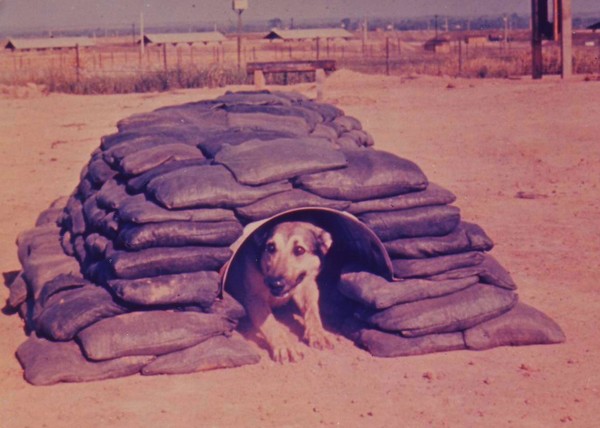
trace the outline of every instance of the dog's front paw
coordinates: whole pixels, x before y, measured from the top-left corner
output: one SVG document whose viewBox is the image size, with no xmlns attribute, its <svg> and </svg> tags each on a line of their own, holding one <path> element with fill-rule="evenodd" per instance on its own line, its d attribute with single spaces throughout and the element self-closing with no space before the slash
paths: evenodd
<svg viewBox="0 0 600 428">
<path fill-rule="evenodd" d="M 305 357 L 300 344 L 294 344 L 283 342 L 271 345 L 271 356 L 274 361 L 281 363 L 296 362 L 301 360 Z"/>
<path fill-rule="evenodd" d="M 334 337 L 328 333 L 321 329 L 306 329 L 304 336 L 304 340 L 310 347 L 322 350 L 325 349 L 334 349 Z"/>
</svg>

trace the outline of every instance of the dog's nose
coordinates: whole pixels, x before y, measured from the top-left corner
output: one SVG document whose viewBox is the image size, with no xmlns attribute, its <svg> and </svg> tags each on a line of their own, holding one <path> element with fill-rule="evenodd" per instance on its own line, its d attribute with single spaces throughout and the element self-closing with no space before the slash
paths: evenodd
<svg viewBox="0 0 600 428">
<path fill-rule="evenodd" d="M 270 278 L 265 278 L 265 282 L 266 284 L 270 289 L 275 290 L 282 289 L 284 286 L 284 282 L 282 277 L 268 277 Z"/>
<path fill-rule="evenodd" d="M 279 277 L 275 278 L 267 278 L 266 277 L 265 282 L 271 291 L 271 294 L 275 296 L 280 296 L 284 293 L 285 287 L 285 282 L 283 278 Z"/>
</svg>

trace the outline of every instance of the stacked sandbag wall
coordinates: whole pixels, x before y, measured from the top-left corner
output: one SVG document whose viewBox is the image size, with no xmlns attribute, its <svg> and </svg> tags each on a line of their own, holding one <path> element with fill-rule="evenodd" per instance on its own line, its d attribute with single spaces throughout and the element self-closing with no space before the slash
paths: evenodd
<svg viewBox="0 0 600 428">
<path fill-rule="evenodd" d="M 353 214 L 380 238 L 391 259 L 396 282 L 360 269 L 343 273 L 339 290 L 359 305 L 353 337 L 375 355 L 389 356 L 415 353 L 397 349 L 425 340 L 435 345 L 421 348 L 421 352 L 529 343 L 533 340 L 498 340 L 499 332 L 484 344 L 473 345 L 478 327 L 520 309 L 511 277 L 487 252 L 493 244 L 479 226 L 462 221 L 452 193 L 429 182 L 417 164 L 371 147 L 374 141 L 357 120 L 333 106 L 314 102 L 298 94 L 264 91 L 229 93 L 214 100 L 163 108 L 119 121 L 118 132 L 104 137 L 81 174 L 80 184 L 69 198 L 60 200 L 41 215 L 36 227 L 18 237 L 19 255 L 23 270 L 11 287 L 9 305 L 19 309 L 32 333 L 17 353 L 29 382 L 84 381 L 141 372 L 145 374 L 177 373 L 254 363 L 259 355 L 233 332 L 245 309 L 222 289 L 220 272 L 233 256 L 230 246 L 242 236 L 244 225 L 290 210 L 309 207 L 322 208 Z M 533 331 L 549 322 L 531 322 Z M 409 345 L 381 345 L 400 341 Z M 537 341 L 559 341 L 555 336 Z"/>
</svg>

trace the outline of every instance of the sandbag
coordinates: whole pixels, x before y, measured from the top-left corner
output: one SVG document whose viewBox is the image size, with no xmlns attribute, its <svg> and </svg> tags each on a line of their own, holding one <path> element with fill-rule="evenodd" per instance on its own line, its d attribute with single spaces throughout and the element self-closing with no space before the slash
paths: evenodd
<svg viewBox="0 0 600 428">
<path fill-rule="evenodd" d="M 467 252 L 443 256 L 419 259 L 396 259 L 392 260 L 394 275 L 399 278 L 427 277 L 455 269 L 473 266 L 480 264 L 484 259 L 483 253 L 477 252 Z"/>
<path fill-rule="evenodd" d="M 79 274 L 62 274 L 45 283 L 35 301 L 35 304 L 42 308 L 46 305 L 47 301 L 54 295 L 65 290 L 81 288 L 87 285 L 92 285 L 89 281 L 85 279 Z"/>
<path fill-rule="evenodd" d="M 62 217 L 66 204 L 68 201 L 68 197 L 62 206 L 58 207 L 51 207 L 47 209 L 42 211 L 38 216 L 35 223 L 35 227 L 38 227 L 46 225 L 57 225 Z"/>
<path fill-rule="evenodd" d="M 469 276 L 476 275 L 479 277 L 481 282 L 512 290 L 516 289 L 517 287 L 509 272 L 492 256 L 488 253 L 485 253 L 482 262 L 475 266 L 450 270 L 430 277 L 431 280 L 442 280 L 462 278 Z"/>
<path fill-rule="evenodd" d="M 221 291 L 221 297 L 214 300 L 209 307 L 201 310 L 204 312 L 218 315 L 229 320 L 234 323 L 246 316 L 245 308 L 234 298 L 230 294 L 225 291 Z M 197 310 L 197 307 L 188 307 L 189 310 Z"/>
<path fill-rule="evenodd" d="M 153 141 L 154 145 L 167 144 L 177 142 L 188 144 L 194 146 L 199 142 L 199 136 L 203 130 L 195 126 L 184 125 L 170 121 L 170 123 L 156 124 L 141 124 L 135 127 L 120 127 L 119 122 L 116 127 L 120 128 L 118 133 L 102 137 L 101 148 L 107 152 L 118 145 L 125 144 L 137 145 L 138 144 L 144 144 L 148 141 Z M 213 128 L 224 128 L 224 125 L 213 124 Z"/>
<path fill-rule="evenodd" d="M 558 325 L 545 314 L 523 303 L 517 303 L 511 310 L 499 316 L 468 329 L 464 333 L 465 343 L 469 349 L 483 350 L 499 346 L 514 346 L 561 343 L 566 340 L 564 333 Z"/>
<path fill-rule="evenodd" d="M 101 320 L 107 318 L 127 312 L 127 308 L 116 303 L 108 291 L 97 285 L 87 285 L 82 287 L 61 291 L 50 296 L 44 304 L 40 314 L 34 320 L 37 332 L 47 337 L 55 340 L 64 341 L 73 339 L 80 330 Z"/>
<path fill-rule="evenodd" d="M 152 179 L 147 186 L 147 190 L 160 204 L 169 209 L 201 207 L 213 207 L 228 208 L 247 205 L 267 196 L 291 189 L 291 184 L 287 182 L 278 182 L 260 186 L 246 186 L 237 182 L 229 171 L 223 165 L 206 165 L 204 166 L 187 167 L 179 170 L 170 172 Z"/>
<path fill-rule="evenodd" d="M 286 106 L 280 105 L 264 105 L 242 104 L 235 104 L 233 105 L 227 105 L 222 108 L 229 113 L 262 113 L 275 116 L 272 120 L 279 120 L 278 116 L 294 116 L 304 120 L 309 124 L 309 129 L 313 130 L 317 124 L 323 121 L 322 116 L 316 111 L 297 105 Z"/>
<path fill-rule="evenodd" d="M 153 202 L 143 198 L 131 198 L 123 202 L 118 211 L 118 216 L 121 221 L 128 223 L 143 224 L 170 221 L 216 222 L 217 221 L 232 221 L 236 219 L 234 212 L 230 210 L 215 208 L 207 209 L 169 210 L 160 206 Z"/>
<path fill-rule="evenodd" d="M 447 235 L 439 236 L 412 238 L 404 238 L 386 242 L 385 241 L 384 245 L 390 257 L 405 258 L 421 258 L 452 254 L 469 251 L 490 251 L 493 247 L 493 242 L 478 225 L 462 222 L 451 232 Z"/>
<path fill-rule="evenodd" d="M 23 276 L 23 272 L 19 272 L 16 276 L 11 283 L 9 287 L 9 296 L 7 302 L 8 306 L 14 309 L 16 309 L 22 304 L 26 301 L 28 294 L 27 288 L 27 284 Z"/>
<path fill-rule="evenodd" d="M 398 157 L 390 153 L 371 149 L 344 151 L 349 167 L 341 169 L 300 176 L 297 180 L 299 186 L 322 197 L 355 201 L 391 196 L 427 188 L 427 179 L 418 166 L 412 162 Z"/>
<path fill-rule="evenodd" d="M 300 189 L 293 189 L 288 191 L 275 194 L 262 199 L 252 204 L 245 206 L 236 208 L 235 212 L 245 219 L 252 221 L 268 218 L 279 213 L 296 208 L 316 207 L 340 210 L 344 210 L 350 205 L 349 201 L 326 199 Z"/>
<path fill-rule="evenodd" d="M 359 147 L 369 147 L 374 145 L 374 140 L 372 136 L 366 131 L 357 129 L 353 129 L 353 130 L 343 133 L 340 138 L 348 138 L 354 141 L 355 145 Z"/>
<path fill-rule="evenodd" d="M 151 248 L 134 252 L 120 251 L 115 251 L 108 261 L 116 278 L 127 279 L 132 279 L 162 275 L 207 270 L 218 270 L 231 257 L 232 253 L 230 249 L 225 247 L 206 247 Z"/>
<path fill-rule="evenodd" d="M 332 122 L 338 126 L 339 126 L 341 130 L 340 134 L 354 130 L 362 130 L 362 126 L 360 122 L 355 118 L 351 116 L 347 115 L 343 115 L 335 118 Z"/>
<path fill-rule="evenodd" d="M 225 146 L 215 155 L 215 161 L 226 166 L 234 175 L 240 183 L 250 185 L 260 185 L 292 178 L 298 175 L 307 174 L 339 168 L 346 166 L 346 158 L 342 152 L 335 149 L 328 140 L 309 138 L 282 139 L 271 140 L 252 140 L 236 146 Z"/>
<path fill-rule="evenodd" d="M 345 296 L 366 306 L 378 309 L 384 309 L 400 303 L 405 303 L 448 294 L 461 290 L 477 283 L 479 278 L 475 276 L 453 280 L 441 281 L 433 281 L 421 279 L 411 279 L 391 282 L 380 276 L 367 272 L 348 272 L 341 275 L 338 289 Z"/>
<path fill-rule="evenodd" d="M 88 257 L 87 256 L 87 251 L 85 243 L 85 240 L 82 235 L 78 235 L 72 238 L 73 250 L 74 256 L 78 262 L 82 264 L 86 262 Z"/>
<path fill-rule="evenodd" d="M 60 230 L 56 225 L 46 224 L 20 233 L 16 239 L 16 243 L 18 248 L 17 253 L 19 261 L 23 266 L 32 254 L 41 255 L 52 255 L 59 251 L 62 246 L 60 234 Z"/>
<path fill-rule="evenodd" d="M 296 136 L 307 136 L 311 131 L 310 125 L 303 118 L 292 116 L 276 116 L 266 113 L 254 112 L 256 113 L 228 113 L 228 126 L 232 128 L 241 128 L 257 130 L 268 130 L 272 131 L 290 133 Z"/>
<path fill-rule="evenodd" d="M 48 235 L 56 236 L 61 232 L 57 225 L 51 224 L 45 224 L 40 226 L 25 230 L 19 233 L 16 238 L 15 242 L 19 249 L 19 253 L 24 253 L 19 255 L 19 259 L 22 259 L 28 253 L 29 245 L 31 242 L 39 236 Z"/>
<path fill-rule="evenodd" d="M 301 102 L 301 105 L 314 111 L 317 111 L 323 118 L 324 122 L 329 123 L 333 121 L 338 117 L 343 115 L 345 113 L 340 109 L 331 104 L 321 103 L 312 100 Z"/>
<path fill-rule="evenodd" d="M 151 311 L 145 312 L 132 312 L 102 320 L 81 331 L 78 335 L 79 340 L 86 356 L 93 360 L 104 360 L 133 355 L 160 355 L 189 347 L 199 343 L 211 337 L 230 331 L 232 326 L 229 322 L 215 315 L 190 312 Z"/>
<path fill-rule="evenodd" d="M 457 207 L 451 206 L 428 206 L 395 211 L 366 213 L 358 217 L 369 227 L 384 241 L 391 241 L 399 238 L 429 236 L 441 236 L 446 235 L 455 229 L 460 222 L 460 211 Z"/>
<path fill-rule="evenodd" d="M 141 225 L 131 224 L 126 224 L 122 226 L 116 240 L 120 246 L 128 250 L 138 250 L 153 247 L 176 247 L 198 245 L 228 246 L 241 236 L 243 229 L 239 221 L 209 222 L 179 221 L 167 221 L 158 223 L 150 223 Z"/>
<path fill-rule="evenodd" d="M 217 153 L 226 145 L 232 146 L 236 146 L 255 139 L 260 140 L 270 140 L 284 138 L 293 138 L 295 134 L 288 132 L 265 130 L 241 129 L 228 129 L 223 131 L 219 131 L 212 133 L 205 133 L 202 140 L 198 145 L 201 151 L 209 158 L 214 158 Z"/>
<path fill-rule="evenodd" d="M 114 170 L 105 160 L 102 156 L 92 160 L 88 165 L 88 170 L 87 175 L 92 183 L 96 186 L 100 186 L 106 182 L 114 178 L 118 173 L 118 171 Z"/>
<path fill-rule="evenodd" d="M 132 196 L 127 192 L 124 184 L 113 179 L 111 179 L 104 183 L 96 195 L 98 207 L 108 210 L 113 210 L 118 209 L 121 203 Z"/>
<path fill-rule="evenodd" d="M 66 220 L 66 226 L 70 229 L 73 234 L 83 234 L 86 230 L 86 220 L 84 216 L 84 211 L 82 202 L 76 197 L 72 196 L 69 199 L 65 208 Z"/>
<path fill-rule="evenodd" d="M 434 183 L 429 183 L 426 189 L 385 198 L 368 199 L 363 201 L 353 202 L 347 211 L 356 215 L 361 214 L 366 212 L 403 210 L 412 208 L 435 205 L 447 205 L 453 203 L 456 199 L 455 195 L 449 191 Z"/>
<path fill-rule="evenodd" d="M 465 349 L 462 332 L 435 334 L 430 334 L 418 337 L 404 337 L 398 334 L 371 329 L 363 329 L 358 333 L 357 344 L 367 350 L 373 355 L 377 357 L 394 357 L 419 355 L 437 352 L 442 352 Z"/>
<path fill-rule="evenodd" d="M 99 229 L 102 221 L 108 213 L 108 211 L 99 207 L 97 199 L 98 194 L 96 192 L 83 202 L 83 212 L 86 226 L 86 230 L 89 234 L 89 232 Z M 72 230 L 74 235 L 85 233 L 81 232 L 78 233 Z"/>
<path fill-rule="evenodd" d="M 139 150 L 129 154 L 122 159 L 119 164 L 119 168 L 120 172 L 126 175 L 138 175 L 154 168 L 160 165 L 171 161 L 196 160 L 201 160 L 205 159 L 201 151 L 194 147 L 183 143 L 174 143 L 170 144 L 162 145 L 143 150 Z"/>
<path fill-rule="evenodd" d="M 133 194 L 145 191 L 147 183 L 151 181 L 154 178 L 169 172 L 181 169 L 181 168 L 189 166 L 195 166 L 208 164 L 208 160 L 196 158 L 198 159 L 192 159 L 177 161 L 171 161 L 160 165 L 139 175 L 131 177 L 127 177 L 126 190 Z"/>
<path fill-rule="evenodd" d="M 337 141 L 338 136 L 337 132 L 333 128 L 322 123 L 318 123 L 313 130 L 310 135 L 312 137 L 319 138 L 323 138 L 333 142 Z"/>
<path fill-rule="evenodd" d="M 169 374 L 181 374 L 225 368 L 231 368 L 251 364 L 255 364 L 260 361 L 260 357 L 247 341 L 238 335 L 230 337 L 219 335 L 206 340 L 192 347 L 160 356 L 142 369 L 141 374 L 146 375 Z"/>
<path fill-rule="evenodd" d="M 216 102 L 225 105 L 245 104 L 256 105 L 276 105 L 291 106 L 292 104 L 291 100 L 286 96 L 265 90 L 263 91 L 239 91 L 235 92 L 227 91 L 224 95 L 220 96 L 215 99 Z"/>
<path fill-rule="evenodd" d="M 130 280 L 124 279 L 109 280 L 109 285 L 111 289 L 118 298 L 126 302 L 138 305 L 198 305 L 204 307 L 211 306 L 219 294 L 220 284 L 220 278 L 218 273 L 213 271 L 201 271 L 197 272 L 168 275 L 163 275 L 147 278 L 142 278 Z"/>
<path fill-rule="evenodd" d="M 16 354 L 19 361 L 24 370 L 24 378 L 33 385 L 50 385 L 62 382 L 84 382 L 128 376 L 137 373 L 147 364 L 155 358 L 154 356 L 131 356 L 99 362 L 91 362 L 83 356 L 79 347 L 74 341 L 64 342 L 54 342 L 38 337 L 34 334 L 18 347 Z"/>
<path fill-rule="evenodd" d="M 146 136 L 127 141 L 124 142 L 102 152 L 102 158 L 106 163 L 116 169 L 118 169 L 119 165 L 125 157 L 136 152 L 159 147 L 162 146 L 176 144 L 182 144 L 174 137 L 166 137 L 155 139 L 150 136 Z M 189 147 L 194 147 L 189 145 L 185 145 Z"/>
<path fill-rule="evenodd" d="M 394 306 L 366 317 L 366 321 L 384 330 L 400 332 L 403 336 L 412 337 L 435 333 L 443 333 L 461 331 L 497 316 L 507 311 L 517 303 L 517 295 L 513 292 L 485 284 L 477 284 L 460 291 L 447 295 Z"/>
<path fill-rule="evenodd" d="M 114 246 L 113 241 L 102 235 L 97 233 L 90 233 L 85 239 L 85 248 L 86 256 L 90 258 L 90 260 L 101 260 L 105 258 L 111 254 L 114 250 Z"/>
<path fill-rule="evenodd" d="M 220 103 L 215 100 L 202 100 L 179 105 L 162 107 L 154 111 L 160 114 L 164 114 L 168 116 L 175 117 L 179 123 L 185 123 L 193 126 L 201 130 L 209 130 L 215 128 L 222 128 L 226 126 L 226 113 L 217 108 Z"/>
<path fill-rule="evenodd" d="M 61 250 L 60 253 L 55 253 L 50 255 L 38 256 L 30 256 L 23 266 L 24 276 L 30 288 L 31 296 L 36 299 L 45 284 L 49 281 L 62 274 L 78 274 L 80 271 L 80 266 L 76 259 L 66 255 Z"/>
</svg>

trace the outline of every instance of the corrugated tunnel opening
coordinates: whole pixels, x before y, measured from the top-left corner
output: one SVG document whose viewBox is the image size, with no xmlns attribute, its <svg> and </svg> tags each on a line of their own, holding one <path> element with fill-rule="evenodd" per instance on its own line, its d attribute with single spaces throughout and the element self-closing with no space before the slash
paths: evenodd
<svg viewBox="0 0 600 428">
<path fill-rule="evenodd" d="M 284 212 L 270 218 L 249 224 L 245 227 L 243 235 L 231 247 L 234 253 L 222 272 L 222 282 L 221 291 L 231 292 L 243 279 L 240 266 L 242 249 L 252 241 L 255 236 L 259 236 L 279 223 L 290 221 L 305 221 L 313 223 L 329 232 L 333 239 L 333 244 L 323 262 L 323 270 L 318 279 L 321 315 L 326 328 L 335 332 L 339 332 L 345 319 L 352 314 L 357 304 L 343 296 L 338 290 L 339 277 L 342 270 L 358 270 L 371 272 L 389 280 L 393 278 L 393 268 L 388 254 L 380 240 L 370 228 L 349 213 L 326 208 L 301 208 Z M 289 325 L 291 320 L 286 318 L 297 309 L 291 301 L 290 304 L 274 311 L 277 317 L 284 317 L 284 322 Z M 242 323 L 241 330 L 246 330 L 251 327 Z M 237 298 L 234 291 L 233 296 Z"/>
</svg>

